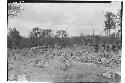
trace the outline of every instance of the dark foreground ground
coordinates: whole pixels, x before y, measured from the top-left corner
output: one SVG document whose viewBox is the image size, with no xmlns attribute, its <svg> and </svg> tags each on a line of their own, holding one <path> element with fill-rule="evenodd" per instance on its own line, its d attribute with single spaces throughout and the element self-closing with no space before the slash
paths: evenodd
<svg viewBox="0 0 125 83">
<path fill-rule="evenodd" d="M 120 83 L 121 77 L 121 51 L 116 52 L 118 53 L 111 52 L 113 51 L 109 52 L 100 51 L 97 53 L 93 52 L 91 48 L 86 46 L 82 46 L 80 47 L 60 49 L 50 49 L 52 48 L 46 49 L 36 49 L 38 50 L 31 49 L 29 50 L 25 48 L 25 49 L 16 50 L 18 49 L 9 50 L 8 48 L 8 81 L 32 81 L 37 82 L 35 81 L 48 82 L 103 82 Z"/>
</svg>

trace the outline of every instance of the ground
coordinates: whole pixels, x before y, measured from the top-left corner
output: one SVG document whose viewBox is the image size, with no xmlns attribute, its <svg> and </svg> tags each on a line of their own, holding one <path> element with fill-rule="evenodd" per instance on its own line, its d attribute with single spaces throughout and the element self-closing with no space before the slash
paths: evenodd
<svg viewBox="0 0 125 83">
<path fill-rule="evenodd" d="M 89 47 L 85 46 L 82 46 L 73 48 L 57 49 L 53 48 L 43 49 L 31 50 L 24 48 L 26 49 L 15 49 L 9 50 L 8 48 L 8 80 L 11 81 L 35 81 L 53 82 L 109 82 L 120 83 L 121 75 L 121 67 L 120 63 L 121 59 L 121 51 L 117 52 L 119 53 L 110 52 L 106 54 L 106 53 L 100 51 L 97 53 L 93 52 Z M 107 55 L 108 57 L 108 58 L 105 56 L 103 55 Z"/>
</svg>

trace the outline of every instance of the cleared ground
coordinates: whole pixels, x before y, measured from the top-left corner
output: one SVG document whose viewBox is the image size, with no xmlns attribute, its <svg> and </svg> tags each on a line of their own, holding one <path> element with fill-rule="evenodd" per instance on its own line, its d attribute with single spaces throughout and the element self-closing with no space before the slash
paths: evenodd
<svg viewBox="0 0 125 83">
<path fill-rule="evenodd" d="M 116 52 L 118 53 L 111 52 L 107 52 L 109 53 L 99 51 L 98 53 L 93 52 L 91 48 L 86 46 L 79 46 L 81 47 L 76 47 L 69 49 L 71 48 L 59 49 L 52 48 L 46 49 L 36 49 L 38 50 L 30 49 L 31 50 L 26 49 L 22 49 L 16 50 L 18 49 L 9 50 L 8 48 L 8 80 L 11 81 L 37 81 L 56 82 L 110 82 L 119 83 L 121 78 L 120 71 L 121 73 L 121 51 Z"/>
</svg>

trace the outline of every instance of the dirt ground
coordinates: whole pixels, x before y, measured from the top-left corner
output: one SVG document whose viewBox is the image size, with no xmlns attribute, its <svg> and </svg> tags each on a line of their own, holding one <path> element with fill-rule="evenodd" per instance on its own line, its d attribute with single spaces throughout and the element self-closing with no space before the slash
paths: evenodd
<svg viewBox="0 0 125 83">
<path fill-rule="evenodd" d="M 95 58 L 99 57 L 99 53 L 95 53 L 91 52 L 90 53 L 84 49 L 77 48 L 75 51 L 70 49 L 66 49 L 60 50 L 54 49 L 46 51 L 43 52 L 45 53 L 40 53 L 44 51 L 43 50 L 39 50 L 39 52 L 32 52 L 34 53 L 25 52 L 24 50 L 12 51 L 8 51 L 8 80 L 11 81 L 20 81 L 43 82 L 110 82 L 119 83 L 121 78 L 120 74 L 121 70 L 121 68 L 120 64 L 117 64 L 111 62 L 111 61 L 109 62 L 116 66 L 104 66 L 104 60 L 107 62 L 109 60 L 111 60 L 111 58 L 102 60 L 101 63 L 97 63 L 87 60 L 89 61 L 86 61 L 85 56 L 92 58 L 91 56 L 98 56 Z M 72 52 L 73 56 L 70 56 Z M 81 58 L 82 60 L 82 61 L 80 60 Z M 60 53 L 63 52 L 65 53 Z M 81 53 L 80 55 L 78 54 Z M 66 59 L 65 57 L 66 55 Z M 68 60 L 67 58 L 68 56 Z M 83 52 L 84 51 L 86 52 Z"/>
</svg>

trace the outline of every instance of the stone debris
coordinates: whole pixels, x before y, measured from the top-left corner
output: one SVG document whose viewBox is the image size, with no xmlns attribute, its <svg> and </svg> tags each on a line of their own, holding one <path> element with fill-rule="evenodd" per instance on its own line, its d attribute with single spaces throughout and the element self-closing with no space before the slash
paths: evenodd
<svg viewBox="0 0 125 83">
<path fill-rule="evenodd" d="M 29 81 L 27 79 L 27 75 L 25 74 L 20 74 L 22 75 L 18 75 L 18 81 Z"/>
<path fill-rule="evenodd" d="M 14 81 L 15 77 L 14 73 L 13 75 L 12 73 L 8 78 L 9 81 Z"/>
<path fill-rule="evenodd" d="M 114 72 L 108 71 L 104 73 L 102 73 L 102 77 L 103 76 L 109 79 L 118 79 L 122 77 L 118 74 Z"/>
</svg>

